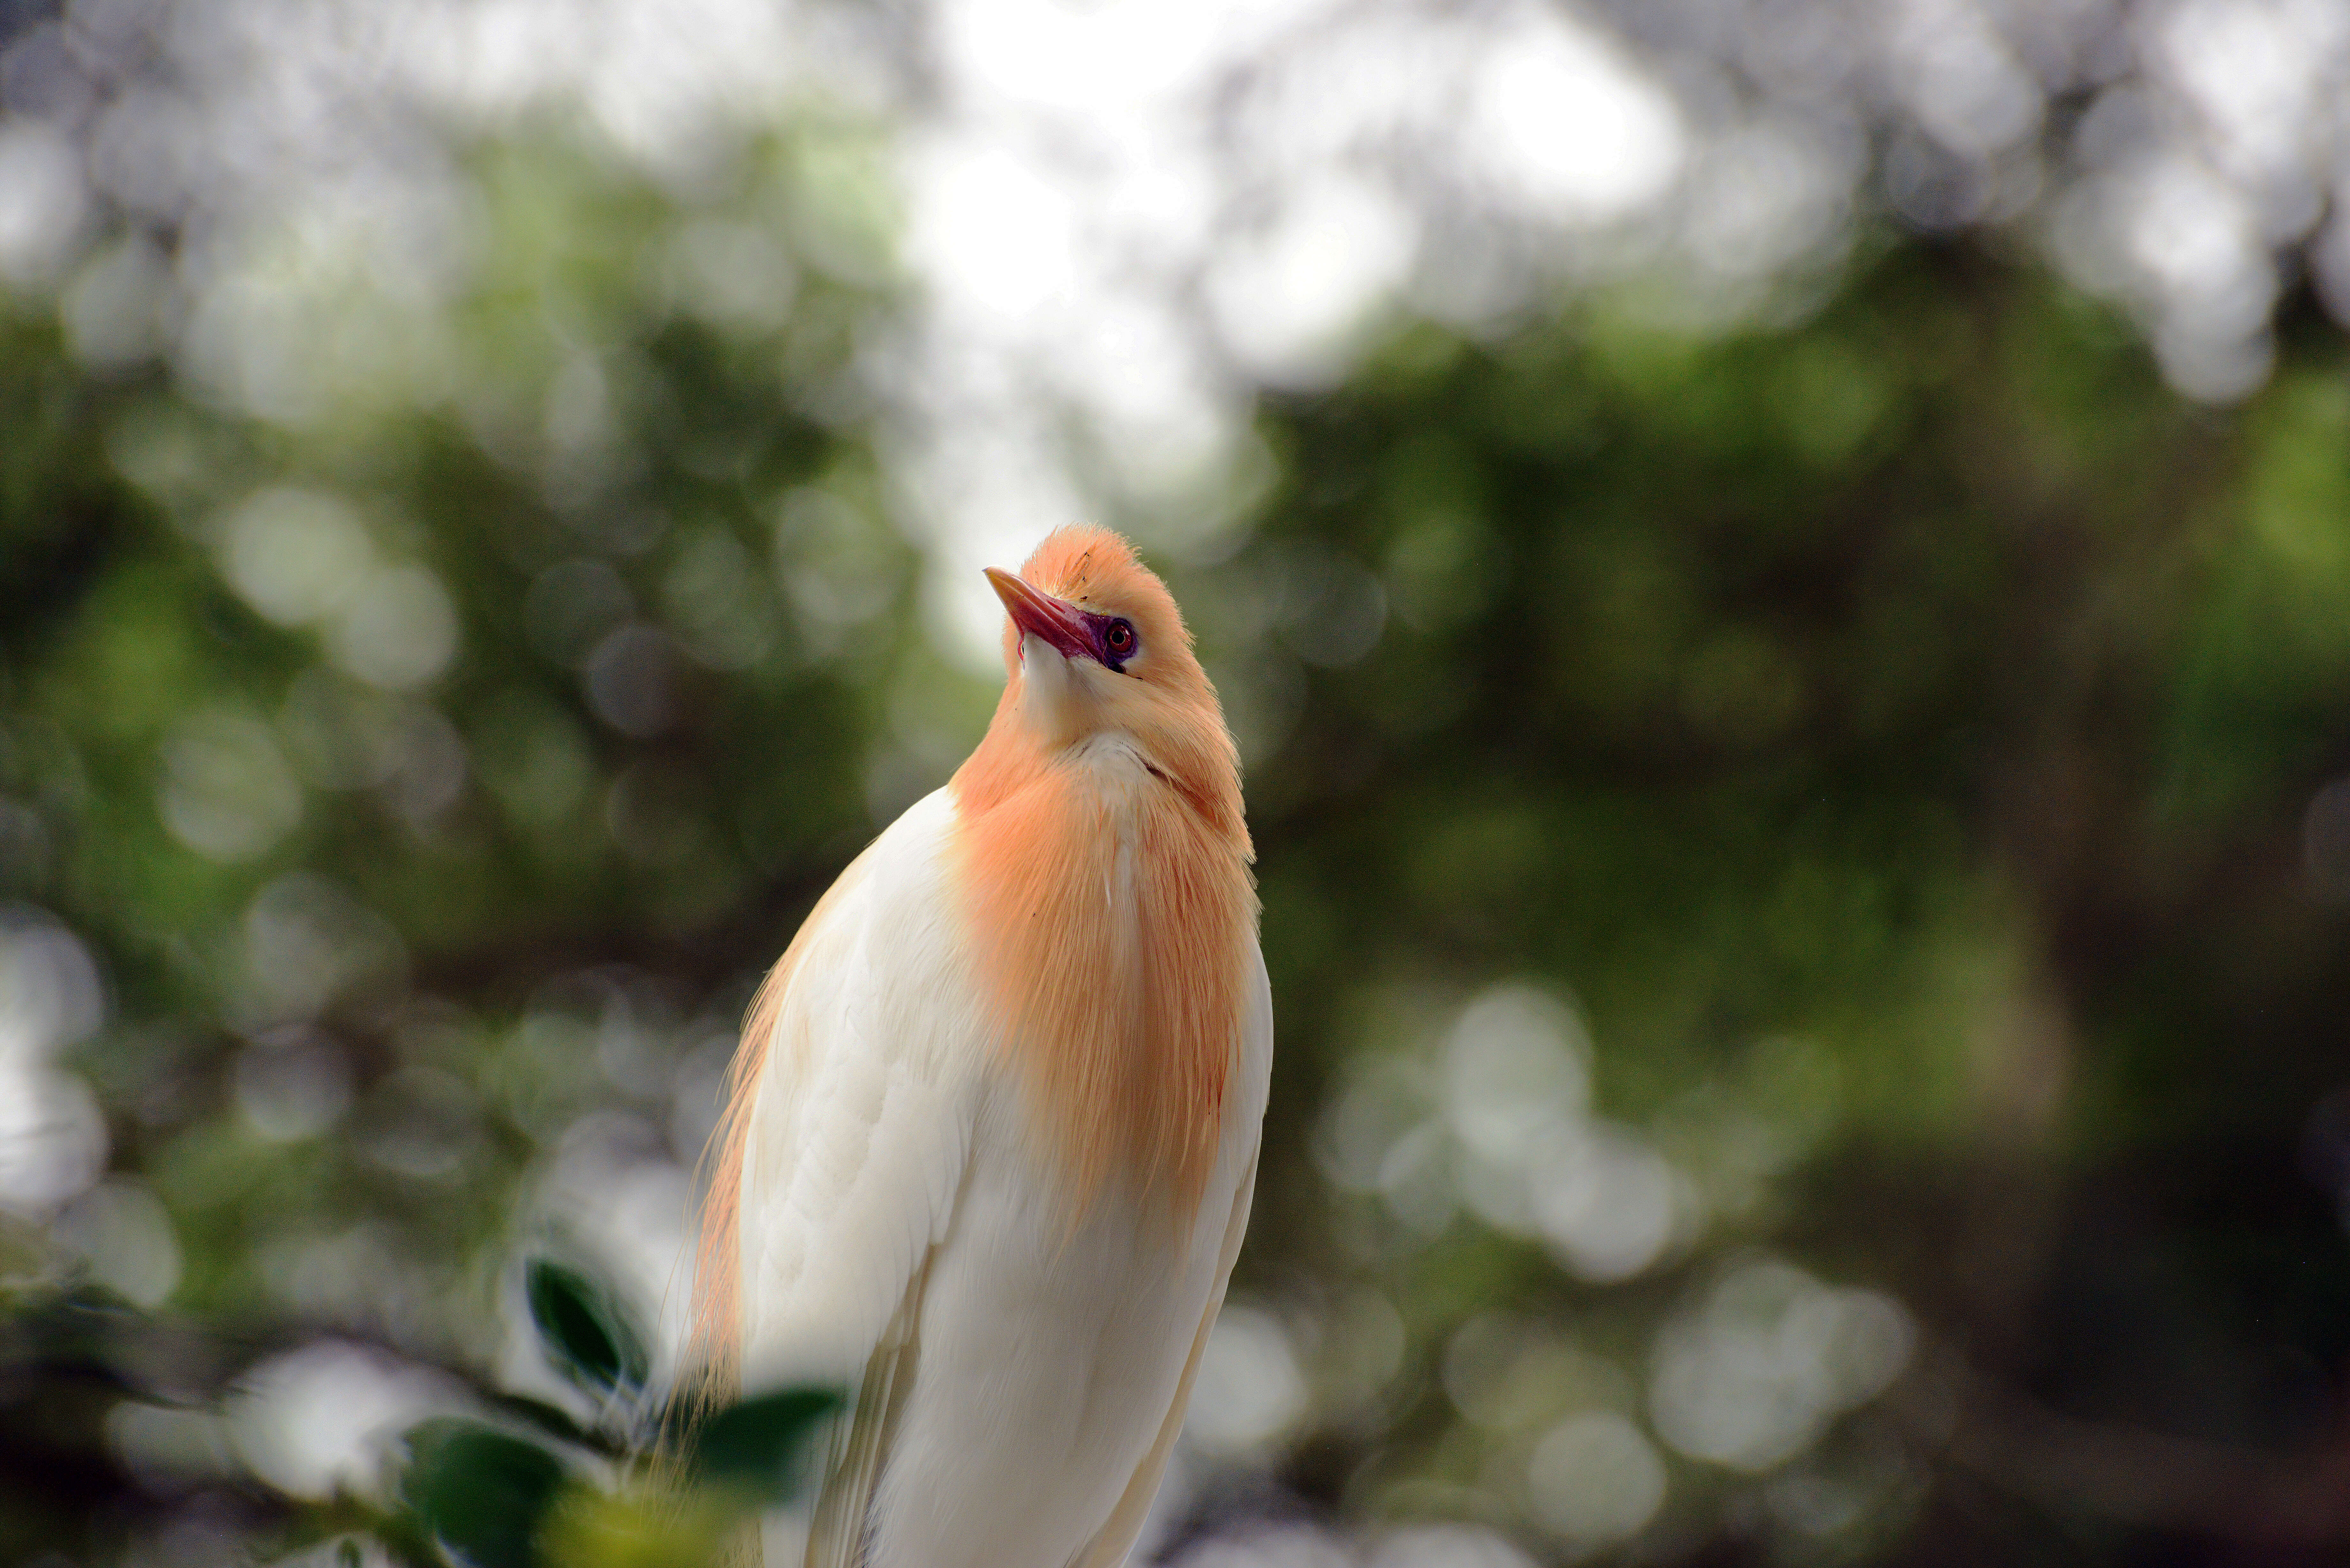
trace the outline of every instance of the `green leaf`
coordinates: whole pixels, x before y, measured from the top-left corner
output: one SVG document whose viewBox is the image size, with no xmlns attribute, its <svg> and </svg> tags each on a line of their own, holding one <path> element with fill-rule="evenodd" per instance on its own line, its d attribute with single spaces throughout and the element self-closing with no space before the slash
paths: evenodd
<svg viewBox="0 0 2350 1568">
<path fill-rule="evenodd" d="M 600 1394 L 639 1389 L 648 1375 L 650 1361 L 643 1340 L 612 1293 L 574 1269 L 545 1258 L 532 1262 L 526 1272 L 526 1295 L 534 1321 L 558 1366 L 577 1381 Z"/>
<path fill-rule="evenodd" d="M 410 1461 L 400 1484 L 402 1499 L 423 1528 L 473 1568 L 532 1568 L 536 1530 L 564 1480 L 564 1466 L 554 1455 L 530 1442 L 474 1420 L 441 1417 L 422 1423 L 406 1434 Z"/>
<path fill-rule="evenodd" d="M 842 1407 L 843 1399 L 836 1390 L 797 1386 L 743 1401 L 713 1416 L 702 1429 L 695 1450 L 699 1478 L 708 1484 L 748 1490 L 766 1501 L 782 1501 L 793 1495 L 801 1478 L 803 1452 L 824 1421 Z"/>
</svg>

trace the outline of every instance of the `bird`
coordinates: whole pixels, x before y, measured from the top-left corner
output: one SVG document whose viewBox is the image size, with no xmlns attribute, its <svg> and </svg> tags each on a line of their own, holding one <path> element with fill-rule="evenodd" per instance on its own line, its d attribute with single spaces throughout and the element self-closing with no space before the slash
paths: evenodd
<svg viewBox="0 0 2350 1568">
<path fill-rule="evenodd" d="M 829 1381 L 845 1397 L 807 1503 L 762 1526 L 765 1568 L 1113 1568 L 1128 1560 L 1164 1474 L 1249 1219 L 1272 1062 L 1273 1017 L 1238 753 L 1175 598 L 1116 532 L 1074 524 L 1049 534 L 1016 573 L 985 572 L 1004 607 L 1004 686 L 983 739 L 947 782 L 882 831 L 816 903 L 750 1004 L 712 1143 L 696 1276 L 698 1329 L 714 1385 L 742 1392 Z"/>
</svg>

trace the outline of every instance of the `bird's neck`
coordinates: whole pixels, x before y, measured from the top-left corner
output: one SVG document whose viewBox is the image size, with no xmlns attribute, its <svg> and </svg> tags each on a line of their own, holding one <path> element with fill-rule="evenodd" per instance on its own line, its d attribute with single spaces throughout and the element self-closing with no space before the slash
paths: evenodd
<svg viewBox="0 0 2350 1568">
<path fill-rule="evenodd" d="M 966 818 L 982 815 L 1048 778 L 1063 774 L 1091 781 L 1097 789 L 1117 787 L 1120 781 L 1093 764 L 1105 756 L 1128 751 L 1159 783 L 1174 792 L 1212 837 L 1224 841 L 1244 864 L 1254 858 L 1243 809 L 1237 752 L 1209 695 L 1206 711 L 1131 732 L 1076 728 L 1063 712 L 1039 716 L 1026 676 L 1016 672 L 1004 690 L 986 735 L 951 781 L 959 808 Z"/>
<path fill-rule="evenodd" d="M 956 875 L 983 992 L 993 1004 L 1004 1054 L 1027 1090 L 1045 1146 L 1067 1165 L 1076 1190 L 1090 1194 L 1116 1183 L 1161 1194 L 1187 1219 L 1206 1184 L 1219 1147 L 1223 1094 L 1238 1044 L 1257 909 L 1235 768 L 1214 756 L 1172 754 L 1163 741 L 1097 736 L 1073 746 L 1042 747 L 1011 711 L 1000 710 L 988 736 L 950 784 L 957 805 Z"/>
</svg>

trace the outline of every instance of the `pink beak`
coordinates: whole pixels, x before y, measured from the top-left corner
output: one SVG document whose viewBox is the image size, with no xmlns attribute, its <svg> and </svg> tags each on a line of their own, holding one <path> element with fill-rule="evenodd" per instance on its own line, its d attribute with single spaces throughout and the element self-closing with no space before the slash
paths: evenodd
<svg viewBox="0 0 2350 1568">
<path fill-rule="evenodd" d="M 1004 605 L 1014 625 L 1025 635 L 1036 637 L 1066 657 L 1098 659 L 1091 629 L 1082 611 L 1070 603 L 1041 592 L 1013 573 L 992 567 L 985 569 L 985 575 Z"/>
</svg>

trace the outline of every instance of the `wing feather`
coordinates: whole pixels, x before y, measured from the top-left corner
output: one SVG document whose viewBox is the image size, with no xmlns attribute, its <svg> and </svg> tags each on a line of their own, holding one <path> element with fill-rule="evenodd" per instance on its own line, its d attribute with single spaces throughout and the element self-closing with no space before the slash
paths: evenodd
<svg viewBox="0 0 2350 1568">
<path fill-rule="evenodd" d="M 739 1274 L 736 1330 L 742 1381 L 750 1388 L 825 1383 L 853 1394 L 852 1412 L 836 1432 L 804 1559 L 809 1568 L 858 1568 L 870 1502 L 920 1349 L 920 1312 L 930 1256 L 946 1233 L 969 1153 L 986 1042 L 975 1033 L 982 1015 L 939 883 L 952 807 L 941 792 L 911 809 L 870 847 L 796 936 L 758 1013 L 770 1018 L 755 1077 L 741 1085 L 733 1250 Z"/>
<path fill-rule="evenodd" d="M 872 1501 L 919 1363 L 920 1306 L 933 1249 L 910 1280 L 899 1308 L 868 1360 L 851 1418 L 839 1435 L 814 1513 L 805 1568 L 866 1568 Z"/>
<path fill-rule="evenodd" d="M 1201 1318 L 1171 1405 L 1158 1435 L 1102 1529 L 1073 1560 L 1070 1568 L 1117 1568 L 1126 1561 L 1149 1515 L 1182 1425 L 1201 1357 L 1223 1300 L 1230 1275 L 1244 1235 L 1251 1208 L 1257 1161 L 1253 1155 L 1232 1202 L 1214 1286 Z"/>
</svg>

